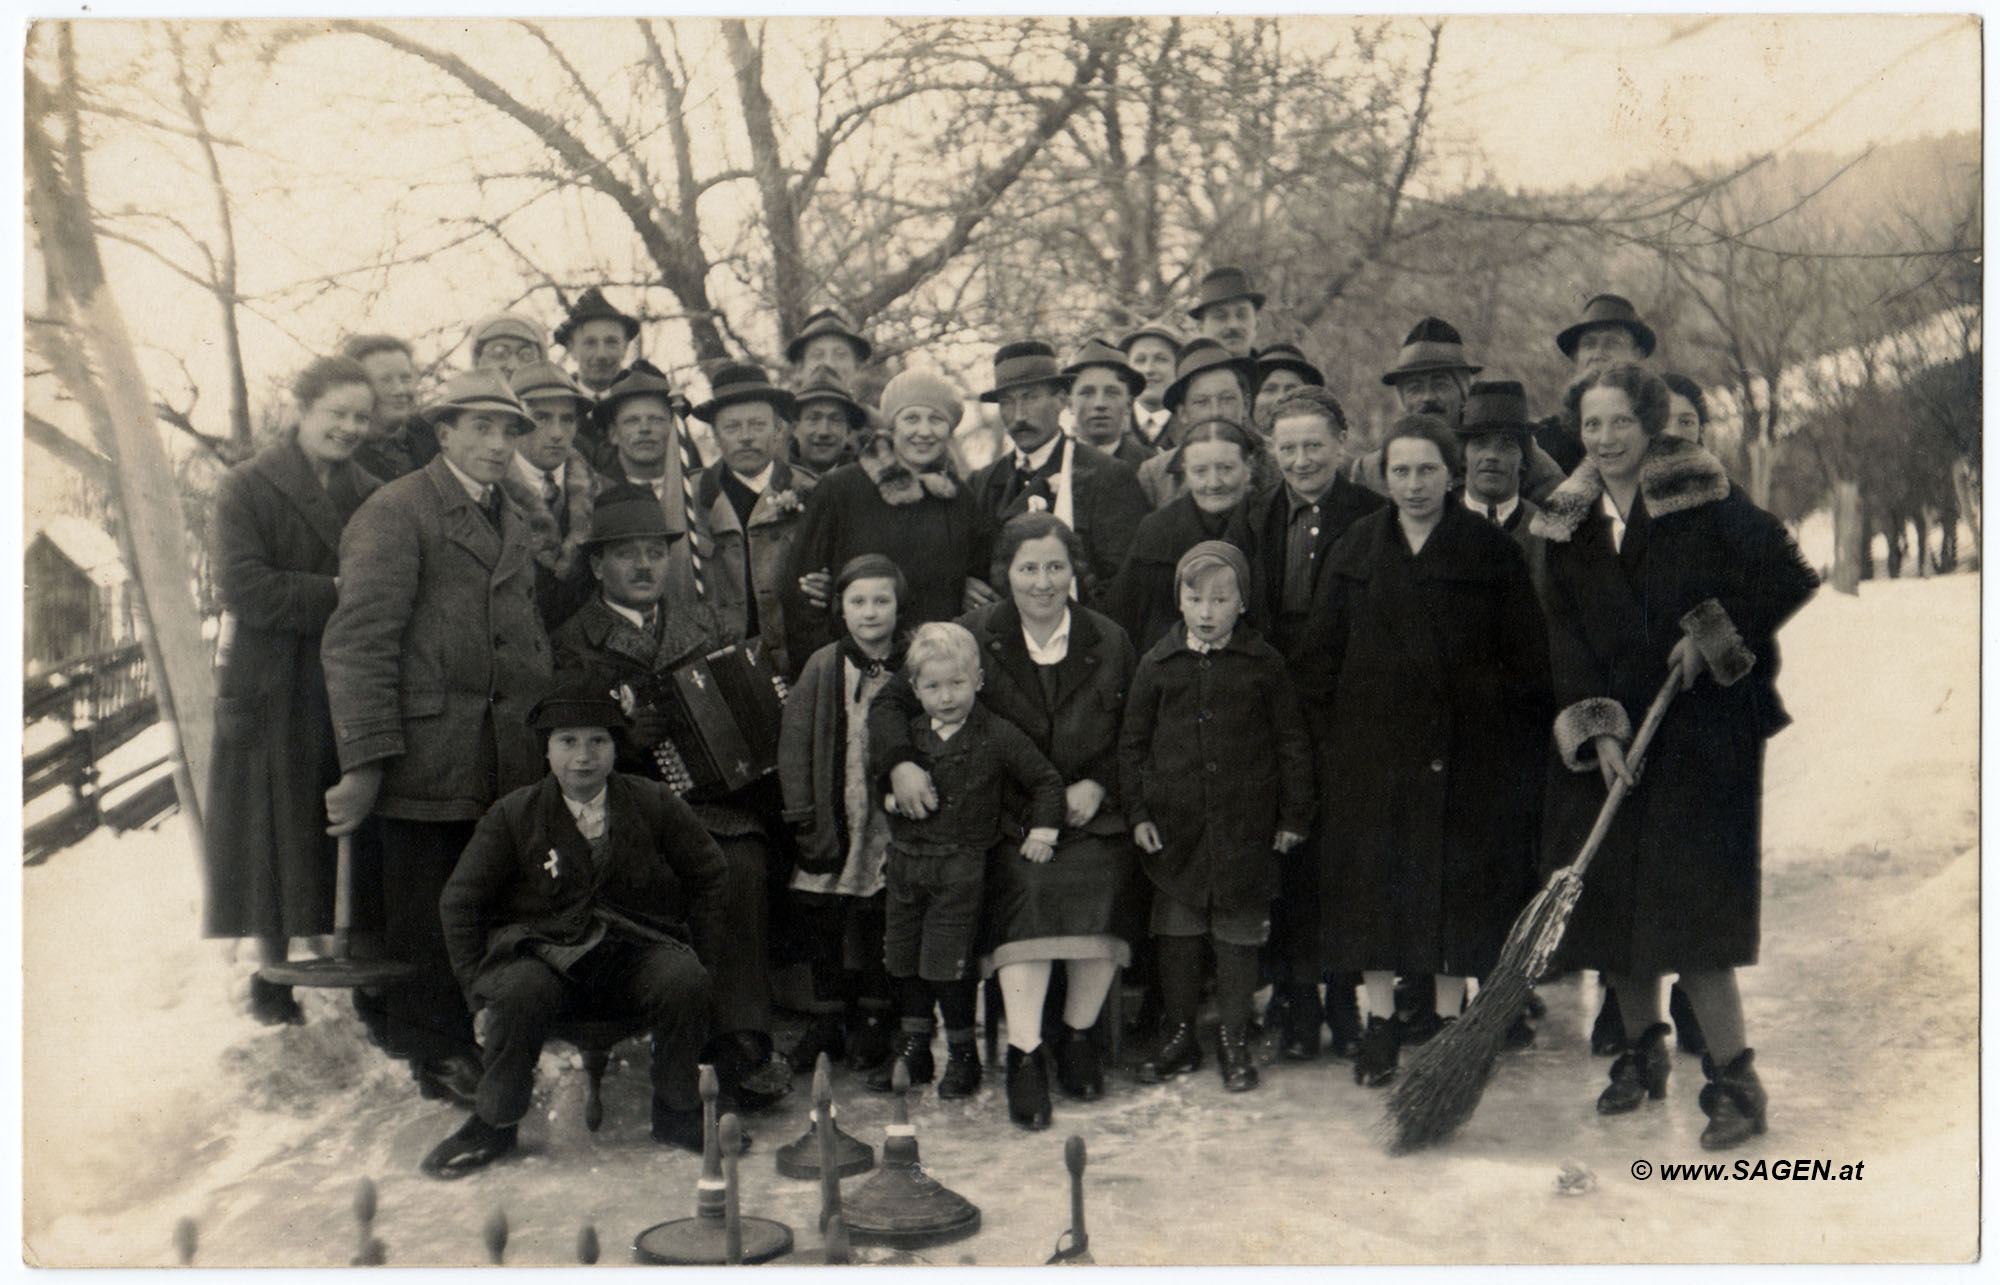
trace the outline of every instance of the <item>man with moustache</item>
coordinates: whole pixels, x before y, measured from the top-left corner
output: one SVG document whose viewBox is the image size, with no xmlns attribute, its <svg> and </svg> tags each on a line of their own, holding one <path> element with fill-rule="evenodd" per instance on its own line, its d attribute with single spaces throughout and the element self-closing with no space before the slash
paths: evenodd
<svg viewBox="0 0 2000 1285">
<path fill-rule="evenodd" d="M 1180 335 L 1164 322 L 1139 327 L 1122 338 L 1118 346 L 1130 364 L 1144 379 L 1143 389 L 1135 396 L 1133 408 L 1133 427 L 1136 438 L 1157 452 L 1164 452 L 1174 445 L 1169 430 L 1173 415 L 1162 403 L 1164 393 L 1174 380 L 1176 361 L 1182 343 Z"/>
<path fill-rule="evenodd" d="M 1235 358 L 1255 357 L 1259 314 L 1267 296 L 1254 289 L 1250 277 L 1242 268 L 1218 267 L 1209 272 L 1199 284 L 1197 302 L 1187 311 L 1197 324 L 1198 335 L 1218 341 Z"/>
<path fill-rule="evenodd" d="M 1053 347 L 1031 339 L 1002 345 L 994 355 L 994 387 L 980 394 L 980 400 L 997 405 L 1002 423 L 1015 448 L 973 474 L 969 484 L 975 499 L 997 528 L 1017 513 L 1050 511 L 1075 532 L 1085 552 L 1085 565 L 1076 568 L 1078 594 L 1085 605 L 1100 609 L 1112 580 L 1123 563 L 1133 535 L 1149 508 L 1132 470 L 1095 447 L 1060 434 L 1059 419 L 1071 378 L 1058 368 Z"/>
<path fill-rule="evenodd" d="M 1572 363 L 1576 377 L 1614 364 L 1644 362 L 1656 348 L 1656 334 L 1639 316 L 1632 302 L 1616 294 L 1599 294 L 1588 300 L 1578 321 L 1557 334 L 1555 341 L 1558 348 Z M 1585 454 L 1578 430 L 1562 412 L 1545 417 L 1535 426 L 1534 441 L 1566 472 L 1573 471 Z"/>
<path fill-rule="evenodd" d="M 1095 338 L 1081 344 L 1061 373 L 1070 380 L 1068 412 L 1078 439 L 1135 469 L 1158 452 L 1137 433 L 1134 418 L 1134 398 L 1145 388 L 1145 377 L 1127 363 L 1119 350 Z"/>
<path fill-rule="evenodd" d="M 794 396 L 798 417 L 792 432 L 791 455 L 794 462 L 819 475 L 857 459 L 868 422 L 868 411 L 853 396 L 832 366 L 818 366 L 809 373 L 802 388 Z"/>
<path fill-rule="evenodd" d="M 509 385 L 528 408 L 535 430 L 522 440 L 502 485 L 527 517 L 536 561 L 536 600 L 546 628 L 554 631 L 589 597 L 590 585 L 582 545 L 589 538 L 595 497 L 603 484 L 577 445 L 579 424 L 589 415 L 591 397 L 554 363 L 539 362 L 517 369 Z"/>
<path fill-rule="evenodd" d="M 439 893 L 480 817 L 498 797 L 539 777 L 540 759 L 525 716 L 549 684 L 551 652 L 534 600 L 534 565 L 526 517 L 500 484 L 532 422 L 527 410 L 496 371 L 472 371 L 449 380 L 425 414 L 435 428 L 440 452 L 425 468 L 382 486 L 360 507 L 341 535 L 339 601 L 326 627 L 322 658 L 342 777 L 325 795 L 330 834 L 352 834 L 371 815 L 378 817 L 386 953 L 416 968 L 414 977 L 386 988 L 385 1048 L 409 1061 L 422 1093 L 471 1105 L 481 1069 L 469 1015 L 447 957 L 438 912 Z"/>
<path fill-rule="evenodd" d="M 411 345 L 398 337 L 385 334 L 362 334 L 349 336 L 342 345 L 342 354 L 361 364 L 376 399 L 370 438 L 357 448 L 353 458 L 356 464 L 383 481 L 393 480 L 426 465 L 438 453 L 434 431 L 417 411 L 417 375 Z"/>
</svg>

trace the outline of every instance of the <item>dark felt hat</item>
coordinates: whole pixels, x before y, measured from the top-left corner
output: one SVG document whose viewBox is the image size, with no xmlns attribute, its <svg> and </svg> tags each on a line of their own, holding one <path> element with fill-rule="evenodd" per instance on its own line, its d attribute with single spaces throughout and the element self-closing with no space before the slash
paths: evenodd
<svg viewBox="0 0 2000 1285">
<path fill-rule="evenodd" d="M 453 376 L 438 391 L 436 399 L 422 408 L 419 414 L 434 426 L 444 417 L 461 412 L 476 410 L 506 413 L 516 417 L 530 429 L 533 422 L 527 408 L 510 387 L 506 378 L 496 369 L 480 368 Z"/>
<path fill-rule="evenodd" d="M 840 405 L 848 418 L 850 429 L 858 429 L 868 421 L 868 409 L 857 401 L 832 368 L 822 365 L 814 368 L 803 387 L 794 396 L 795 404 L 801 408 L 813 401 L 833 401 Z"/>
<path fill-rule="evenodd" d="M 1254 387 L 1257 376 L 1256 362 L 1252 359 L 1236 357 L 1218 341 L 1207 337 L 1199 337 L 1188 342 L 1180 351 L 1176 366 L 1176 377 L 1162 395 L 1162 405 L 1170 411 L 1177 411 L 1185 397 L 1189 385 L 1196 376 L 1214 369 L 1232 369 L 1240 375 L 1246 387 Z"/>
<path fill-rule="evenodd" d="M 1465 360 L 1462 338 L 1454 326 L 1436 317 L 1427 316 L 1419 320 L 1409 333 L 1400 349 L 1396 366 L 1381 376 L 1382 384 L 1392 386 L 1409 375 L 1442 370 L 1458 370 L 1474 375 L 1484 368 Z"/>
<path fill-rule="evenodd" d="M 582 727 L 627 730 L 631 724 L 619 702 L 599 685 L 580 678 L 557 686 L 533 706 L 528 715 L 529 728 L 538 731 L 553 731 L 560 728 Z"/>
<path fill-rule="evenodd" d="M 1622 327 L 1632 335 L 1642 358 L 1650 356 L 1656 347 L 1656 333 L 1640 319 L 1634 306 L 1627 298 L 1612 294 L 1601 294 L 1591 298 L 1586 304 L 1579 321 L 1560 332 L 1556 338 L 1556 344 L 1565 357 L 1574 360 L 1578 342 L 1585 331 L 1610 326 Z"/>
<path fill-rule="evenodd" d="M 605 488 L 595 499 L 590 536 L 581 543 L 586 547 L 600 546 L 631 538 L 653 537 L 672 541 L 684 534 L 669 529 L 659 498 L 647 487 L 631 483 L 617 483 Z"/>
<path fill-rule="evenodd" d="M 771 405 L 779 418 L 789 421 L 796 418 L 796 403 L 792 393 L 772 383 L 762 367 L 751 363 L 731 363 L 719 366 L 710 377 L 711 398 L 693 409 L 693 416 L 711 424 L 717 413 L 723 408 L 744 402 L 761 401 Z"/>
<path fill-rule="evenodd" d="M 1509 433 L 1525 436 L 1534 433 L 1535 426 L 1530 420 L 1524 386 L 1517 380 L 1483 380 L 1472 383 L 1454 431 L 1460 436 L 1469 438 L 1498 433 Z"/>
<path fill-rule="evenodd" d="M 1188 315 L 1198 320 L 1204 310 L 1213 305 L 1238 299 L 1248 299 L 1254 307 L 1261 308 L 1267 296 L 1253 288 L 1249 275 L 1243 269 L 1235 267 L 1217 267 L 1204 276 L 1198 287 L 1197 301 L 1188 310 Z"/>
<path fill-rule="evenodd" d="M 1122 351 L 1100 339 L 1093 338 L 1085 341 L 1071 355 L 1061 374 L 1072 381 L 1086 369 L 1093 367 L 1104 367 L 1114 372 L 1134 396 L 1144 391 L 1146 383 L 1145 377 L 1127 362 Z"/>
<path fill-rule="evenodd" d="M 1289 369 L 1298 374 L 1308 385 L 1322 387 L 1326 386 L 1323 373 L 1307 359 L 1301 349 L 1289 343 L 1277 343 L 1258 350 L 1254 358 L 1261 379 L 1264 374 L 1273 369 Z"/>
<path fill-rule="evenodd" d="M 593 417 L 600 432 L 608 435 L 618 409 L 624 402 L 636 396 L 647 395 L 657 396 L 672 407 L 674 400 L 673 387 L 662 371 L 648 362 L 639 360 L 627 367 L 597 401 L 593 409 Z"/>
<path fill-rule="evenodd" d="M 583 323 L 594 320 L 616 321 L 624 331 L 627 344 L 636 338 L 640 330 L 640 323 L 636 318 L 622 312 L 610 304 L 598 287 L 592 286 L 583 291 L 553 334 L 554 342 L 568 349 L 571 338 Z"/>
<path fill-rule="evenodd" d="M 1167 322 L 1163 320 L 1140 326 L 1123 336 L 1118 342 L 1117 347 L 1128 355 L 1137 340 L 1147 337 L 1157 338 L 1167 343 L 1172 350 L 1177 354 L 1184 341 L 1184 337 Z"/>
<path fill-rule="evenodd" d="M 859 362 L 865 363 L 873 352 L 872 343 L 851 327 L 837 310 L 823 309 L 811 315 L 788 345 L 786 350 L 787 360 L 795 364 L 801 361 L 806 342 L 823 335 L 834 335 L 844 338 L 856 347 Z"/>
<path fill-rule="evenodd" d="M 1047 382 L 1066 390 L 1070 377 L 1058 368 L 1055 350 L 1048 344 L 1035 339 L 1004 344 L 996 351 L 994 359 L 994 386 L 978 395 L 981 402 L 997 402 L 1001 394 L 1008 389 Z"/>
<path fill-rule="evenodd" d="M 577 401 L 582 408 L 587 409 L 594 403 L 591 394 L 554 363 L 542 361 L 520 367 L 512 375 L 510 381 L 512 391 L 525 402 L 532 398 L 568 397 Z"/>
</svg>

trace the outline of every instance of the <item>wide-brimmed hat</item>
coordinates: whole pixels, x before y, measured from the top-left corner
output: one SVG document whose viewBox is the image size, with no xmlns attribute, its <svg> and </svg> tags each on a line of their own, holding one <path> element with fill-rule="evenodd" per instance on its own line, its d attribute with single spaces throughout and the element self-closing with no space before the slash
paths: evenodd
<svg viewBox="0 0 2000 1285">
<path fill-rule="evenodd" d="M 546 354 L 549 339 L 539 322 L 520 314 L 503 312 L 486 316 L 473 323 L 468 334 L 469 349 L 475 360 L 480 347 L 489 340 L 503 337 L 523 340 L 534 345 L 539 353 Z"/>
<path fill-rule="evenodd" d="M 1526 436 L 1534 432 L 1535 426 L 1530 420 L 1524 386 L 1517 380 L 1483 380 L 1472 383 L 1454 431 L 1460 436 L 1469 438 L 1498 433 L 1507 433 Z"/>
<path fill-rule="evenodd" d="M 1640 319 L 1634 306 L 1627 298 L 1612 294 L 1601 294 L 1591 298 L 1585 306 L 1580 320 L 1560 332 L 1556 338 L 1556 344 L 1565 357 L 1573 360 L 1580 337 L 1588 330 L 1610 326 L 1622 327 L 1632 335 L 1642 357 L 1649 357 L 1656 347 L 1655 332 Z"/>
<path fill-rule="evenodd" d="M 442 417 L 466 411 L 494 411 L 514 416 L 531 426 L 532 418 L 526 406 L 510 387 L 506 378 L 497 370 L 484 367 L 450 377 L 438 391 L 436 398 L 419 411 L 423 419 L 435 426 Z"/>
<path fill-rule="evenodd" d="M 994 386 L 978 395 L 980 402 L 998 402 L 1001 393 L 1011 388 L 1050 382 L 1065 390 L 1070 378 L 1058 368 L 1055 350 L 1048 344 L 1038 340 L 1014 341 L 1003 345 L 996 351 L 994 359 Z"/>
<path fill-rule="evenodd" d="M 1062 369 L 1062 375 L 1071 382 L 1086 369 L 1093 367 L 1104 367 L 1116 374 L 1134 397 L 1145 390 L 1146 378 L 1128 363 L 1122 351 L 1101 339 L 1092 338 L 1083 342 L 1071 355 L 1068 364 Z"/>
<path fill-rule="evenodd" d="M 1218 341 L 1206 336 L 1190 340 L 1179 352 L 1176 367 L 1176 377 L 1162 395 L 1162 405 L 1170 411 L 1177 411 L 1186 394 L 1189 385 L 1196 376 L 1213 369 L 1227 369 L 1237 371 L 1247 387 L 1253 387 L 1256 380 L 1256 363 L 1248 357 L 1236 357 Z"/>
<path fill-rule="evenodd" d="M 1184 337 L 1165 320 L 1145 324 L 1129 332 L 1118 341 L 1117 348 L 1128 355 L 1137 340 L 1148 337 L 1157 338 L 1167 343 L 1172 351 L 1177 353 L 1184 341 Z"/>
<path fill-rule="evenodd" d="M 1400 349 L 1396 366 L 1381 376 L 1382 384 L 1392 386 L 1409 375 L 1444 370 L 1458 370 L 1474 375 L 1484 368 L 1465 360 L 1462 338 L 1454 326 L 1436 317 L 1426 316 L 1418 321 L 1409 333 Z"/>
<path fill-rule="evenodd" d="M 1188 310 L 1188 315 L 1197 320 L 1208 307 L 1237 299 L 1248 299 L 1254 307 L 1261 308 L 1267 296 L 1253 288 L 1249 275 L 1243 269 L 1235 267 L 1216 267 L 1199 282 L 1197 300 Z"/>
<path fill-rule="evenodd" d="M 693 416 L 711 424 L 722 408 L 745 402 L 760 401 L 771 405 L 779 418 L 789 421 L 796 418 L 796 401 L 790 392 L 772 383 L 763 368 L 756 364 L 731 362 L 718 367 L 710 377 L 711 398 L 693 409 Z"/>
<path fill-rule="evenodd" d="M 1294 371 L 1309 386 L 1325 387 L 1324 374 L 1307 359 L 1300 348 L 1290 343 L 1277 343 L 1258 350 L 1253 358 L 1260 377 L 1274 369 L 1288 369 Z"/>
<path fill-rule="evenodd" d="M 814 368 L 810 373 L 804 386 L 794 394 L 794 402 L 799 409 L 813 401 L 834 401 L 844 409 L 851 430 L 861 428 L 868 421 L 868 409 L 855 399 L 832 367 L 821 365 Z"/>
<path fill-rule="evenodd" d="M 620 703 L 599 684 L 583 679 L 574 679 L 553 689 L 532 707 L 527 717 L 531 730 L 548 731 L 569 727 L 588 727 L 627 731 L 631 724 Z"/>
<path fill-rule="evenodd" d="M 812 339 L 825 335 L 834 335 L 846 339 L 856 347 L 859 361 L 865 363 L 873 352 L 872 343 L 851 327 L 840 313 L 833 309 L 823 309 L 811 315 L 788 345 L 786 350 L 787 360 L 793 363 L 800 362 L 806 344 Z"/>
<path fill-rule="evenodd" d="M 648 537 L 675 540 L 685 533 L 669 529 L 659 497 L 647 487 L 631 483 L 614 483 L 598 493 L 593 510 L 590 535 L 580 543 L 588 547 L 601 546 L 624 539 Z"/>
<path fill-rule="evenodd" d="M 624 331 L 626 342 L 631 342 L 640 332 L 640 323 L 636 318 L 622 312 L 610 304 L 598 287 L 591 286 L 581 294 L 553 334 L 554 342 L 568 349 L 571 338 L 583 323 L 594 320 L 608 320 L 617 322 Z"/>
<path fill-rule="evenodd" d="M 593 403 L 593 396 L 556 364 L 542 360 L 516 369 L 510 380 L 511 389 L 523 402 L 536 398 L 570 397 L 576 401 L 586 411 Z"/>
<path fill-rule="evenodd" d="M 673 386 L 663 373 L 648 362 L 640 360 L 627 367 L 597 401 L 593 409 L 593 416 L 599 430 L 608 435 L 619 406 L 636 396 L 650 395 L 659 397 L 673 407 Z"/>
</svg>

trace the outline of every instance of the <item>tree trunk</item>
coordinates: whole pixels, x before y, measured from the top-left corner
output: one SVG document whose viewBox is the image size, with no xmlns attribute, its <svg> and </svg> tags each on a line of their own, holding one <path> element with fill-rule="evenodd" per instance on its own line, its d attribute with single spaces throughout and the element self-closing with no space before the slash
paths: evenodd
<svg viewBox="0 0 2000 1285">
<path fill-rule="evenodd" d="M 1760 508 L 1769 510 L 1771 499 L 1774 449 L 1761 427 L 1750 437 L 1748 444 L 1748 454 L 1750 469 L 1750 499 Z"/>
<path fill-rule="evenodd" d="M 1837 592 L 1856 596 L 1868 542 L 1868 533 L 1862 515 L 1858 484 L 1850 481 L 1838 481 L 1835 486 L 1833 511 L 1835 555 L 1832 583 Z"/>
</svg>

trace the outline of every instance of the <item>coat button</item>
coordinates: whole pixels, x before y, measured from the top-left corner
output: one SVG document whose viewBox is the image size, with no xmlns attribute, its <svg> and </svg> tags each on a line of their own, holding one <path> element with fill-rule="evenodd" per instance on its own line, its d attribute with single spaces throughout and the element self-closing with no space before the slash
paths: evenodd
<svg viewBox="0 0 2000 1285">
<path fill-rule="evenodd" d="M 1211 774 L 1218 772 L 1218 765 L 1214 762 L 1208 762 L 1206 765 L 1206 771 Z"/>
<path fill-rule="evenodd" d="M 1434 759 L 1430 765 L 1430 769 L 1435 773 L 1440 773 L 1444 771 L 1445 765 L 1443 759 Z"/>
</svg>

